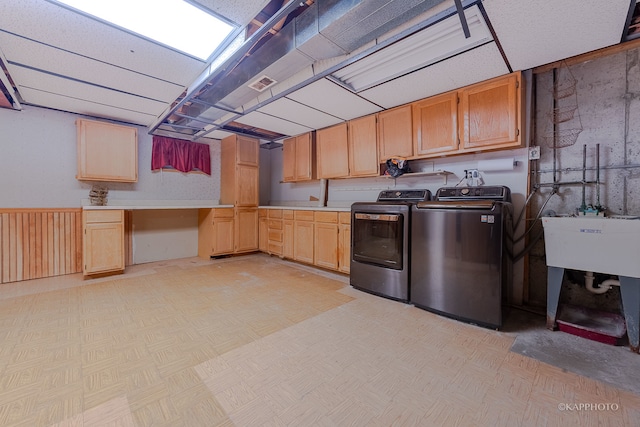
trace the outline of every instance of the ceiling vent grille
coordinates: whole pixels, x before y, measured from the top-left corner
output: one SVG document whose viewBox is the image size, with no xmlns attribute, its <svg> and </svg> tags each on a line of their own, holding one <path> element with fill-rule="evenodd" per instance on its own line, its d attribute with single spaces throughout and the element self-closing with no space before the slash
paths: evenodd
<svg viewBox="0 0 640 427">
<path fill-rule="evenodd" d="M 257 79 L 249 84 L 248 86 L 253 89 L 259 92 L 263 92 L 263 91 L 277 83 L 277 81 L 265 75 L 262 75 Z"/>
</svg>

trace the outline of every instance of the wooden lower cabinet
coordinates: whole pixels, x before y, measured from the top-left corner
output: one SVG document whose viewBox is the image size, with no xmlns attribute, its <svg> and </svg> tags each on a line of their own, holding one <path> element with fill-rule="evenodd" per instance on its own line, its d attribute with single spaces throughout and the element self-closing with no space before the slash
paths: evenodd
<svg viewBox="0 0 640 427">
<path fill-rule="evenodd" d="M 233 208 L 217 208 L 213 209 L 200 209 L 198 220 L 198 256 L 205 258 L 222 255 L 230 254 L 234 252 L 234 212 Z"/>
<path fill-rule="evenodd" d="M 282 257 L 292 259 L 294 258 L 294 214 L 293 210 L 283 210 L 283 250 Z"/>
<path fill-rule="evenodd" d="M 258 226 L 259 222 L 258 215 L 258 208 L 234 208 L 234 227 L 235 231 L 234 236 L 235 240 L 234 253 L 250 252 L 258 250 L 259 244 L 258 245 L 259 234 Z"/>
<path fill-rule="evenodd" d="M 83 245 L 83 274 L 87 275 L 107 273 L 112 272 L 123 271 L 125 267 L 124 222 L 124 210 L 85 210 L 83 213 L 83 230 L 84 234 Z"/>
<path fill-rule="evenodd" d="M 296 210 L 294 213 L 294 248 L 293 259 L 297 261 L 313 264 L 314 260 L 314 224 L 313 220 L 314 216 L 314 211 L 306 211 Z"/>
<path fill-rule="evenodd" d="M 315 249 L 314 254 L 314 265 L 321 267 L 338 270 L 338 212 L 333 212 L 315 211 L 314 240 Z"/>
<path fill-rule="evenodd" d="M 268 219 L 267 215 L 268 215 L 267 209 L 259 209 L 259 250 L 262 252 L 268 252 Z"/>
<path fill-rule="evenodd" d="M 338 245 L 338 271 L 345 273 L 350 273 L 351 240 L 351 212 L 339 212 Z"/>
<path fill-rule="evenodd" d="M 268 211 L 267 236 L 268 242 L 267 249 L 268 253 L 279 256 L 282 256 L 283 250 L 283 229 L 282 210 L 278 209 L 272 209 Z"/>
</svg>

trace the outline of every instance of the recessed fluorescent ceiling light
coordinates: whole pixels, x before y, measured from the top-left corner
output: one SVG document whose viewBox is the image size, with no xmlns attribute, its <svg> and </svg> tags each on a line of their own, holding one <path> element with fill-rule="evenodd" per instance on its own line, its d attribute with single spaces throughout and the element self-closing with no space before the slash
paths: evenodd
<svg viewBox="0 0 640 427">
<path fill-rule="evenodd" d="M 85 0 L 56 0 L 62 3 L 135 33 L 204 60 L 208 58 L 234 29 L 232 25 L 201 9 L 183 0 L 113 0 L 107 1 Z"/>
</svg>

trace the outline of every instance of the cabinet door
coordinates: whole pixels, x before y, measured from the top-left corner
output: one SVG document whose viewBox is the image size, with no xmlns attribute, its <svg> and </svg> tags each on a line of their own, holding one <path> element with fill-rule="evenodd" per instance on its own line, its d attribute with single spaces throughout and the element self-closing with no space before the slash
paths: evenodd
<svg viewBox="0 0 640 427">
<path fill-rule="evenodd" d="M 120 182 L 136 182 L 138 178 L 137 135 L 137 129 L 134 127 L 117 125 L 109 123 L 78 119 L 76 123 L 77 129 L 77 148 L 78 172 L 76 178 L 82 180 Z"/>
<path fill-rule="evenodd" d="M 427 156 L 433 154 L 439 154 L 458 150 L 458 122 L 457 118 L 458 104 L 458 97 L 457 92 L 450 93 L 425 99 L 412 104 L 413 122 L 413 130 L 414 152 L 415 156 Z"/>
<path fill-rule="evenodd" d="M 329 223 L 315 223 L 314 236 L 315 249 L 314 252 L 314 264 L 318 266 L 336 270 L 338 269 L 338 225 Z"/>
<path fill-rule="evenodd" d="M 304 181 L 316 179 L 315 154 L 315 134 L 311 132 L 296 136 L 295 163 L 295 181 Z"/>
<path fill-rule="evenodd" d="M 520 145 L 520 107 L 519 73 L 514 73 L 505 77 L 501 77 L 468 87 L 460 91 L 460 112 L 461 116 L 460 131 L 461 142 L 464 149 L 475 149 L 515 147 Z"/>
<path fill-rule="evenodd" d="M 268 252 L 269 240 L 268 235 L 269 237 L 268 228 L 268 219 L 265 217 L 259 217 L 259 250 L 262 252 Z"/>
<path fill-rule="evenodd" d="M 232 216 L 231 218 L 225 217 L 220 218 L 214 218 L 213 223 L 213 229 L 212 248 L 211 255 L 215 256 L 219 255 L 230 254 L 234 252 L 234 220 Z"/>
<path fill-rule="evenodd" d="M 258 249 L 258 208 L 237 208 L 235 211 L 235 222 L 234 226 L 235 230 L 235 248 L 234 253 L 243 252 L 254 251 Z"/>
<path fill-rule="evenodd" d="M 238 135 L 236 142 L 236 163 L 240 165 L 254 166 L 257 167 L 259 162 L 259 140 L 252 138 Z"/>
<path fill-rule="evenodd" d="M 243 207 L 257 206 L 259 202 L 258 182 L 259 178 L 258 174 L 259 172 L 256 166 L 236 165 L 236 180 L 235 197 L 236 195 L 235 205 Z"/>
<path fill-rule="evenodd" d="M 316 144 L 317 153 L 317 161 L 318 177 L 322 179 L 348 177 L 349 173 L 348 154 L 348 146 L 347 123 L 341 123 L 341 124 L 316 131 L 317 145 Z"/>
<path fill-rule="evenodd" d="M 294 221 L 286 218 L 283 222 L 283 258 L 294 259 Z"/>
<path fill-rule="evenodd" d="M 385 111 L 378 114 L 378 129 L 379 159 L 381 163 L 392 157 L 413 157 L 412 126 L 411 106 L 407 105 Z"/>
<path fill-rule="evenodd" d="M 351 212 L 339 212 L 339 238 L 338 255 L 339 261 L 338 270 L 344 273 L 350 273 L 351 240 L 351 228 L 350 226 Z"/>
<path fill-rule="evenodd" d="M 288 138 L 283 141 L 283 158 L 282 162 L 283 174 L 283 182 L 294 182 L 296 179 L 296 137 L 293 138 Z"/>
<path fill-rule="evenodd" d="M 86 275 L 125 270 L 124 225 L 124 210 L 105 210 L 103 211 L 83 211 L 83 227 L 84 231 L 83 246 L 83 273 Z"/>
<path fill-rule="evenodd" d="M 295 260 L 313 264 L 314 260 L 314 223 L 311 221 L 300 221 L 296 220 L 294 223 L 294 258 Z"/>
<path fill-rule="evenodd" d="M 379 175 L 378 147 L 377 140 L 376 115 L 371 115 L 350 121 L 348 126 L 349 170 L 349 175 L 354 177 L 363 176 L 375 176 Z"/>
</svg>

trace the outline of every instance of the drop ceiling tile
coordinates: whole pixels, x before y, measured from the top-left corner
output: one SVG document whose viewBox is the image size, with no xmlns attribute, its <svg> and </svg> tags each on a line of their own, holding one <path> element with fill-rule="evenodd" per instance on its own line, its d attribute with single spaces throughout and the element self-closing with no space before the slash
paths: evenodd
<svg viewBox="0 0 640 427">
<path fill-rule="evenodd" d="M 626 19 L 630 4 L 629 0 L 611 0 L 606 2 L 606 7 L 600 2 L 592 2 L 582 0 L 540 1 L 486 0 L 482 3 L 513 70 L 524 70 L 615 44 L 619 43 L 625 27 Z"/>
<path fill-rule="evenodd" d="M 508 73 L 509 71 L 497 48 L 495 43 L 489 43 L 472 50 L 412 73 L 367 90 L 360 92 L 361 96 L 386 108 L 390 108 L 469 85 L 484 80 Z"/>
<path fill-rule="evenodd" d="M 20 89 L 21 94 L 32 101 L 29 102 L 35 105 L 40 105 L 55 109 L 98 118 L 105 118 L 146 126 L 156 117 L 154 116 L 137 111 L 125 110 L 116 106 L 100 104 L 89 100 L 73 98 L 63 95 L 48 92 L 44 92 L 24 87 Z"/>
<path fill-rule="evenodd" d="M 240 123 L 271 131 L 290 136 L 298 135 L 313 130 L 313 128 L 300 125 L 281 118 L 272 116 L 256 111 L 253 112 L 234 120 Z"/>
<path fill-rule="evenodd" d="M 377 112 L 383 110 L 380 106 L 361 97 L 326 79 L 321 79 L 286 96 L 300 103 L 334 116 L 338 117 L 344 120 L 348 120 Z"/>
<path fill-rule="evenodd" d="M 0 32 L 0 43 L 6 56 L 12 62 L 54 74 L 126 92 L 169 103 L 175 100 L 184 90 L 183 86 L 147 75 L 129 70 L 59 49 L 53 49 L 42 44 Z"/>
<path fill-rule="evenodd" d="M 61 49 L 141 73 L 160 78 L 186 87 L 205 69 L 205 63 L 152 42 L 67 9 L 51 2 L 39 0 L 3 0 L 0 4 L 0 27 L 4 30 L 46 45 L 49 49 Z"/>
<path fill-rule="evenodd" d="M 161 102 L 151 100 L 120 92 L 89 85 L 23 68 L 10 67 L 10 74 L 19 82 L 18 90 L 26 103 L 44 106 L 83 114 L 98 115 L 89 111 L 75 111 L 76 101 L 84 101 L 90 105 L 95 105 L 97 110 L 106 107 L 118 108 L 123 114 L 127 111 L 136 116 L 142 114 L 152 118 L 143 124 L 147 125 L 166 108 L 166 104 Z M 48 105 L 44 99 L 50 99 L 50 95 L 58 95 L 56 106 Z M 60 105 L 64 98 L 69 100 L 69 106 Z"/>
<path fill-rule="evenodd" d="M 342 119 L 307 106 L 298 102 L 292 100 L 285 97 L 277 100 L 257 110 L 258 111 L 306 126 L 314 129 L 318 129 L 332 125 L 343 121 Z"/>
</svg>

